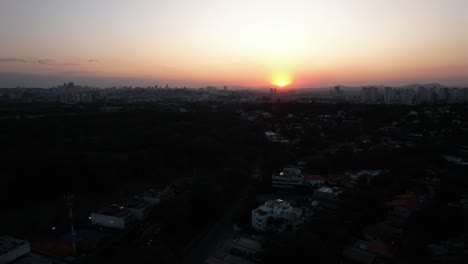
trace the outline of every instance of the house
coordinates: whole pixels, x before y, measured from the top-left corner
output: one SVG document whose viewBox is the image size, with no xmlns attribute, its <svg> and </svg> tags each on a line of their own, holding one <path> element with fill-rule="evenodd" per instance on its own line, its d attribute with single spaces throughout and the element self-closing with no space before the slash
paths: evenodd
<svg viewBox="0 0 468 264">
<path fill-rule="evenodd" d="M 0 263 L 8 263 L 20 258 L 30 253 L 30 244 L 26 241 L 25 241 L 8 236 L 1 236 L 0 239 Z"/>
<path fill-rule="evenodd" d="M 401 194 L 403 195 L 398 195 L 394 197 L 394 198 L 391 202 L 387 203 L 389 209 L 388 218 L 389 222 L 397 226 L 401 225 L 413 212 L 421 208 L 422 204 L 418 197 L 414 194 Z"/>
<path fill-rule="evenodd" d="M 321 207 L 329 209 L 336 209 L 339 205 L 341 203 L 340 196 L 342 193 L 342 189 L 338 187 L 332 187 L 334 188 L 326 187 L 321 187 L 318 189 L 314 190 L 313 198 L 316 203 L 315 204 Z"/>
<path fill-rule="evenodd" d="M 265 210 L 264 209 L 259 207 L 259 208 L 256 209 L 252 211 L 252 227 L 255 229 L 262 231 L 267 231 L 268 223 L 268 219 L 270 216 L 269 211 Z"/>
<path fill-rule="evenodd" d="M 443 155 L 443 156 L 447 162 L 462 166 L 466 166 L 468 165 L 468 161 L 462 157 L 458 156 L 450 155 Z"/>
<path fill-rule="evenodd" d="M 275 132 L 271 131 L 267 131 L 266 133 L 265 131 L 265 136 L 268 141 L 271 142 L 278 142 L 280 141 L 280 137 Z"/>
<path fill-rule="evenodd" d="M 356 171 L 350 170 L 346 170 L 345 172 L 345 176 L 348 177 L 353 180 L 357 180 L 362 177 L 364 177 L 368 180 L 372 178 L 382 176 L 387 174 L 390 172 L 387 170 L 362 170 Z"/>
<path fill-rule="evenodd" d="M 279 199 L 275 200 L 271 200 L 267 201 L 262 205 L 252 211 L 252 221 L 251 223 L 253 228 L 259 231 L 265 232 L 268 231 L 276 231 L 280 232 L 284 231 L 289 227 L 295 228 L 296 227 L 303 222 L 305 214 L 304 215 L 302 209 L 292 207 L 289 202 Z"/>
<path fill-rule="evenodd" d="M 136 219 L 141 221 L 145 219 L 146 219 L 153 207 L 152 203 L 147 202 L 142 199 L 134 198 L 130 198 L 122 203 L 122 206 L 130 211 L 135 215 Z"/>
<path fill-rule="evenodd" d="M 125 229 L 134 222 L 135 222 L 136 218 L 135 214 L 131 210 L 126 209 L 122 206 L 113 205 L 103 208 L 91 213 L 91 222 L 94 224 L 99 225 L 104 227 L 108 227 L 118 229 Z"/>
<path fill-rule="evenodd" d="M 272 177 L 272 186 L 273 188 L 282 189 L 291 189 L 295 187 L 303 185 L 304 181 L 304 177 L 301 170 L 295 167 L 286 167 L 281 171 L 277 171 L 273 172 Z"/>
<path fill-rule="evenodd" d="M 320 175 L 305 175 L 304 177 L 304 181 L 305 185 L 311 186 L 314 187 L 321 187 L 325 185 L 326 183 L 326 178 Z"/>
<path fill-rule="evenodd" d="M 276 133 L 272 131 L 267 131 L 266 133 L 265 131 L 265 136 L 268 141 L 272 143 L 274 143 L 287 144 L 291 142 L 282 135 L 278 133 Z"/>
<path fill-rule="evenodd" d="M 313 187 L 320 187 L 333 185 L 338 185 L 341 180 L 342 180 L 342 176 L 335 175 L 331 176 L 313 175 L 304 175 L 304 185 L 310 186 Z"/>
</svg>

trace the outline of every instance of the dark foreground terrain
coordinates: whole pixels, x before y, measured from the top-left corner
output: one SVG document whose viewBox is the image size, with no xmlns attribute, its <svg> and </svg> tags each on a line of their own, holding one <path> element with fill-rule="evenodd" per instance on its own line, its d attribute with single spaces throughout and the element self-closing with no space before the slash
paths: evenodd
<svg viewBox="0 0 468 264">
<path fill-rule="evenodd" d="M 374 263 L 468 263 L 468 105 L 424 105 L 416 106 L 306 103 L 224 104 L 213 103 L 156 105 L 152 104 L 119 105 L 103 107 L 97 105 L 13 104 L 0 104 L 0 198 L 2 209 L 0 235 L 9 235 L 29 241 L 33 251 L 66 263 L 201 263 L 216 253 L 224 239 L 233 239 L 238 235 L 262 235 L 262 248 L 252 256 L 238 258 L 250 262 L 283 263 L 368 263 L 361 259 L 351 257 L 346 252 L 361 240 L 371 244 L 378 240 L 378 250 L 369 246 L 368 253 Z M 89 218 L 91 212 L 109 204 L 115 204 L 150 188 L 171 188 L 174 195 L 154 208 L 146 219 L 123 231 L 101 228 L 91 225 Z M 260 232 L 251 227 L 251 211 L 266 201 L 264 197 L 286 199 L 311 214 L 298 228 L 288 228 L 282 232 Z M 272 187 L 272 173 L 287 167 L 301 168 L 305 183 L 292 189 L 282 190 Z M 340 193 L 333 208 L 313 207 L 314 193 L 318 186 L 307 184 L 307 179 L 320 179 L 329 187 L 339 189 Z M 78 230 L 91 230 L 99 235 L 75 239 L 77 246 L 75 254 L 66 235 L 70 231 L 69 206 L 63 197 L 73 193 L 73 225 Z M 384 171 L 381 176 L 353 176 L 355 171 L 376 170 Z M 388 226 L 392 232 L 381 231 L 382 225 Z M 274 132 L 275 138 L 266 136 L 265 132 Z"/>
</svg>

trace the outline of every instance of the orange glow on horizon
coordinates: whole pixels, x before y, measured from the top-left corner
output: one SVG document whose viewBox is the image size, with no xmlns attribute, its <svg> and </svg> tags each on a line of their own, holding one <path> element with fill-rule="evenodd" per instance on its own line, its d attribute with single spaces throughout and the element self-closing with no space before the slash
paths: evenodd
<svg viewBox="0 0 468 264">
<path fill-rule="evenodd" d="M 289 75 L 285 74 L 278 74 L 280 75 L 275 75 L 272 79 L 271 83 L 276 86 L 280 88 L 284 88 L 292 84 L 292 79 Z"/>
<path fill-rule="evenodd" d="M 258 88 L 275 87 L 280 90 L 318 87 L 377 85 L 395 86 L 416 83 L 432 83 L 441 82 L 445 85 L 468 86 L 468 53 L 467 0 L 406 0 L 384 1 L 366 0 L 344 1 L 339 0 L 317 1 L 295 0 L 288 4 L 283 1 L 260 0 L 256 1 L 240 0 L 234 2 L 210 0 L 192 1 L 181 0 L 165 1 L 117 1 L 107 0 L 57 1 L 53 0 L 31 1 L 0 1 L 0 30 L 2 37 L 0 52 L 0 86 L 28 86 L 34 84 L 37 77 L 44 81 L 42 87 L 48 87 L 67 79 L 85 85 L 102 87 L 118 85 L 166 85 L 177 87 L 191 87 L 220 86 Z M 84 24 L 81 14 L 87 14 Z M 433 19 L 436 12 L 438 19 Z"/>
</svg>

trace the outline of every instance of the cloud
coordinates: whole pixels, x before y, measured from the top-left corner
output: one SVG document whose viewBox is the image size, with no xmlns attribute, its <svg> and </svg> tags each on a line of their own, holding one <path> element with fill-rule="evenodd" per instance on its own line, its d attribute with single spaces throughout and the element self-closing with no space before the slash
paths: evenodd
<svg viewBox="0 0 468 264">
<path fill-rule="evenodd" d="M 70 67 L 78 66 L 81 64 L 75 63 L 61 63 L 56 65 L 61 66 Z"/>
<path fill-rule="evenodd" d="M 89 58 L 88 63 L 99 63 L 99 60 L 94 59 L 90 59 Z"/>
<path fill-rule="evenodd" d="M 54 62 L 53 60 L 47 59 L 42 59 L 38 60 L 34 61 L 34 62 L 42 65 L 46 65 L 53 64 Z"/>
<path fill-rule="evenodd" d="M 54 64 L 56 62 L 52 61 L 54 60 L 48 59 L 28 60 L 16 58 L 0 58 L 0 63 L 24 63 L 46 65 Z"/>
<path fill-rule="evenodd" d="M 14 58 L 0 58 L 0 63 L 27 63 L 27 61 L 22 59 Z"/>
<path fill-rule="evenodd" d="M 7 58 L 0 58 L 0 63 L 16 63 L 33 64 L 37 64 L 45 66 L 48 65 L 63 66 L 67 67 L 74 66 L 78 66 L 81 64 L 75 63 L 60 63 L 55 61 L 51 59 L 45 59 L 27 60 L 23 59 L 6 57 Z M 96 62 L 98 61 L 96 60 L 92 60 Z"/>
</svg>

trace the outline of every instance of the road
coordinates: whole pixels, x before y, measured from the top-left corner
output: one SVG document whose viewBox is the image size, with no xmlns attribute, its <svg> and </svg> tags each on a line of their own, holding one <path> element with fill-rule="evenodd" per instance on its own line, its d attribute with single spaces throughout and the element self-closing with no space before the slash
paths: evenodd
<svg viewBox="0 0 468 264">
<path fill-rule="evenodd" d="M 248 189 L 244 188 L 239 194 L 237 199 L 229 208 L 225 213 L 223 217 L 214 224 L 192 248 L 183 261 L 184 264 L 198 264 L 202 263 L 215 252 L 218 246 L 222 243 L 227 240 L 234 239 L 234 235 L 233 231 L 234 223 L 233 221 L 235 212 L 240 208 L 248 193 Z"/>
</svg>

